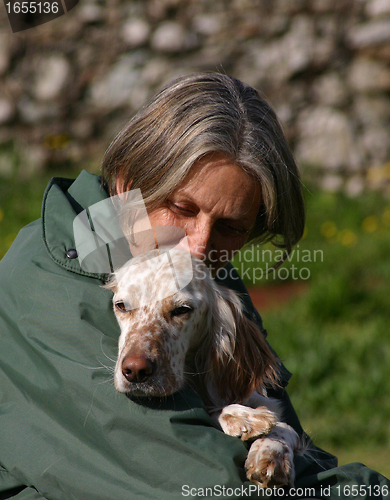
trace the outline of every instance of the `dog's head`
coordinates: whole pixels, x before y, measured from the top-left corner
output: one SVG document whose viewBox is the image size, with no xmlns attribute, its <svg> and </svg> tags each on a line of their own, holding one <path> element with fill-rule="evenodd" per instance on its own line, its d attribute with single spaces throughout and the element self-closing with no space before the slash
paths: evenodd
<svg viewBox="0 0 390 500">
<path fill-rule="evenodd" d="M 115 386 L 119 392 L 136 396 L 168 396 L 183 387 L 186 377 L 186 370 L 196 371 L 204 376 L 213 387 L 213 392 L 218 392 L 227 399 L 242 399 L 267 378 L 273 380 L 275 373 L 275 360 L 261 333 L 242 313 L 242 305 L 236 294 L 215 284 L 203 262 L 191 257 L 192 280 L 183 288 L 175 286 L 188 271 L 188 253 L 181 251 L 170 252 L 170 259 L 156 259 L 159 251 L 153 251 L 133 259 L 114 274 L 106 287 L 114 292 L 113 302 L 115 314 L 120 327 L 119 350 L 115 370 Z M 167 288 L 172 287 L 171 294 Z"/>
</svg>

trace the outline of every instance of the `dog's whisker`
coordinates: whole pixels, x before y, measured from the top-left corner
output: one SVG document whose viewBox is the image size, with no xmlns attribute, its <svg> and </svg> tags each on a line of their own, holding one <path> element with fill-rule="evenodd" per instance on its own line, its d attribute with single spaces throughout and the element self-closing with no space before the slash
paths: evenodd
<svg viewBox="0 0 390 500">
<path fill-rule="evenodd" d="M 111 383 L 113 386 L 114 384 L 114 376 L 111 376 L 109 377 L 104 380 L 98 383 L 100 384 L 104 384 Z"/>
<path fill-rule="evenodd" d="M 212 370 L 210 369 L 206 370 L 192 371 L 183 371 L 183 374 L 186 375 L 194 376 L 201 375 L 205 375 L 212 372 Z"/>
<path fill-rule="evenodd" d="M 110 371 L 114 371 L 114 368 L 103 365 L 102 366 L 96 367 L 90 367 L 86 366 L 85 368 L 89 370 L 105 370 L 103 369 Z"/>
<path fill-rule="evenodd" d="M 94 399 L 96 393 L 98 389 L 101 384 L 105 383 L 105 381 L 103 382 L 99 382 L 95 388 L 94 392 L 93 392 L 90 405 L 84 421 L 83 426 L 84 428 L 86 425 L 86 423 L 90 414 L 92 410 Z"/>
<path fill-rule="evenodd" d="M 110 361 L 115 364 L 116 363 L 116 359 L 114 359 L 107 355 L 104 350 L 103 345 L 103 336 L 101 336 L 100 344 L 101 350 L 104 356 Z"/>
<path fill-rule="evenodd" d="M 112 360 L 105 355 L 106 358 L 110 360 L 113 364 L 114 365 L 107 365 L 103 363 L 99 358 L 98 361 L 101 366 L 101 369 L 105 369 L 110 372 L 114 373 L 115 372 L 115 368 L 116 360 Z"/>
<path fill-rule="evenodd" d="M 115 372 L 115 367 L 106 366 L 102 366 L 101 369 L 103 369 L 110 373 L 114 376 Z"/>
</svg>

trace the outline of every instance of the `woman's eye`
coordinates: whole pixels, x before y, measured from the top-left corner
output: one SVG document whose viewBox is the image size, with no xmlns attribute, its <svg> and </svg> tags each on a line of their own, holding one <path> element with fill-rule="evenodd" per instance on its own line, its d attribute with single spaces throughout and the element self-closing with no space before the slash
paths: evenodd
<svg viewBox="0 0 390 500">
<path fill-rule="evenodd" d="M 168 200 L 168 205 L 171 211 L 176 214 L 181 215 L 187 216 L 191 216 L 196 214 L 195 210 L 190 207 L 183 205 L 178 204 Z"/>
<path fill-rule="evenodd" d="M 242 236 L 246 235 L 249 231 L 247 229 L 243 228 L 239 228 L 232 226 L 228 224 L 220 224 L 220 231 L 224 234 L 226 234 L 234 236 Z"/>
</svg>

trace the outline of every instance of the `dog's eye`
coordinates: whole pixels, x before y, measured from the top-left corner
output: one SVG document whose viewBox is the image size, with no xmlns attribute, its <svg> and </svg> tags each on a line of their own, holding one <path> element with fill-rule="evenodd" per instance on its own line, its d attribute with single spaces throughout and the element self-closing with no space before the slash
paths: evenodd
<svg viewBox="0 0 390 500">
<path fill-rule="evenodd" d="M 171 317 L 183 316 L 184 315 L 192 312 L 193 310 L 194 309 L 190 306 L 186 305 L 182 305 L 175 308 L 170 312 Z"/>
<path fill-rule="evenodd" d="M 129 312 L 131 308 L 127 307 L 125 303 L 120 301 L 119 301 L 115 303 L 115 307 L 118 311 L 123 312 Z"/>
</svg>

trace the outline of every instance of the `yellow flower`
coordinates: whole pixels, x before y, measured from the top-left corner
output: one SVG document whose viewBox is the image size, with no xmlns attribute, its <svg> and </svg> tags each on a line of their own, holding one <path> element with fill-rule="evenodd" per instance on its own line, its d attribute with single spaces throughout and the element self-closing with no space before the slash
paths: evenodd
<svg viewBox="0 0 390 500">
<path fill-rule="evenodd" d="M 378 218 L 375 216 L 368 216 L 363 220 L 362 224 L 362 228 L 364 232 L 368 233 L 372 233 L 378 229 L 379 223 Z"/>
<path fill-rule="evenodd" d="M 337 228 L 335 224 L 334 223 L 330 221 L 325 221 L 321 226 L 321 234 L 328 239 L 329 239 L 335 236 L 337 232 Z"/>
<path fill-rule="evenodd" d="M 377 183 L 381 182 L 384 178 L 384 172 L 382 167 L 378 166 L 373 166 L 368 169 L 367 174 L 367 179 L 368 181 L 373 183 Z"/>
<path fill-rule="evenodd" d="M 390 162 L 388 162 L 384 164 L 379 166 L 373 166 L 368 169 L 367 174 L 367 180 L 373 183 L 378 183 L 384 180 L 390 179 Z"/>
<path fill-rule="evenodd" d="M 352 247 L 356 245 L 358 239 L 356 234 L 352 231 L 347 229 L 339 232 L 339 238 L 342 244 L 343 245 L 347 247 Z"/>
<path fill-rule="evenodd" d="M 384 176 L 388 179 L 390 179 L 390 162 L 387 162 L 383 167 L 384 172 Z"/>
<path fill-rule="evenodd" d="M 60 133 L 62 134 L 47 134 L 44 138 L 44 144 L 47 149 L 62 149 L 66 148 L 69 144 L 70 143 L 70 139 L 69 135 L 65 133 Z"/>
<path fill-rule="evenodd" d="M 386 226 L 390 226 L 390 208 L 386 210 L 385 211 L 382 216 L 382 220 L 383 222 Z"/>
</svg>

